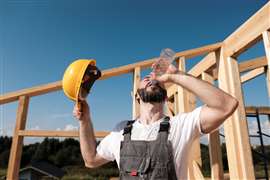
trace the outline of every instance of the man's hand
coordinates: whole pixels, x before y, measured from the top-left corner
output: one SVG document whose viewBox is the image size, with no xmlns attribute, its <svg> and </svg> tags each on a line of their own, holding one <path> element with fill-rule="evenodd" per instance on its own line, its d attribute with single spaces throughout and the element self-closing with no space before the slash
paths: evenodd
<svg viewBox="0 0 270 180">
<path fill-rule="evenodd" d="M 164 83 L 171 82 L 170 76 L 173 74 L 178 74 L 176 73 L 184 74 L 184 72 L 179 71 L 176 67 L 167 60 L 163 58 L 159 58 L 153 65 L 152 63 L 152 71 L 150 75 L 151 75 L 151 79 L 157 80 L 158 81 L 164 84 Z M 158 76 L 159 72 L 166 72 L 160 76 Z"/>
<path fill-rule="evenodd" d="M 75 105 L 73 111 L 73 116 L 77 119 L 81 121 L 85 121 L 89 119 L 90 115 L 89 106 L 87 102 L 85 101 L 80 101 L 79 104 L 80 102 L 80 106 L 77 102 Z"/>
</svg>

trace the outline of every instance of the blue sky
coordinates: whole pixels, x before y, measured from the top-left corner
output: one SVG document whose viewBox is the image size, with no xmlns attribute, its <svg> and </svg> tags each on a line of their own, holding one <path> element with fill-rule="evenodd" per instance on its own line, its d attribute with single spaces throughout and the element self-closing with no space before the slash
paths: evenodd
<svg viewBox="0 0 270 180">
<path fill-rule="evenodd" d="M 139 0 L 135 1 L 127 0 L 116 1 L 110 0 L 87 1 L 81 0 L 60 0 L 56 1 L 52 0 L 0 0 L 0 61 L 1 94 L 52 82 L 60 80 L 66 67 L 73 61 L 80 58 L 95 58 L 100 69 L 107 69 L 136 62 L 158 56 L 162 48 L 168 47 L 178 51 L 194 48 L 223 40 L 267 2 L 267 0 L 255 1 L 251 0 L 239 1 L 216 1 L 212 0 L 198 1 L 145 1 Z M 89 99 L 94 125 L 96 130 L 110 130 L 119 121 L 131 118 L 131 105 L 132 75 L 128 74 L 119 77 L 115 77 L 108 80 L 99 81 L 95 84 Z M 79 125 L 72 115 L 73 103 L 65 97 L 61 90 L 47 95 L 31 98 L 27 124 L 27 129 L 74 129 Z M 243 85 L 246 105 L 270 105 L 267 97 L 264 75 Z M 17 102 L 0 106 L 1 124 L 0 128 L 4 128 L 6 133 L 11 135 L 14 128 Z M 265 53 L 261 42 L 248 52 L 240 56 L 239 60 L 244 60 L 266 54 Z M 187 62 L 188 69 L 199 60 L 194 59 Z"/>
</svg>

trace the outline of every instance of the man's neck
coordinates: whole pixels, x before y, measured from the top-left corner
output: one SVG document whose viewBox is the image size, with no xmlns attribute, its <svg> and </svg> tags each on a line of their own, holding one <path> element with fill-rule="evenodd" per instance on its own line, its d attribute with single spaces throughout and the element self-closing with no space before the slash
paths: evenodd
<svg viewBox="0 0 270 180">
<path fill-rule="evenodd" d="M 163 103 L 153 103 L 155 104 L 147 103 L 142 103 L 140 106 L 140 118 L 139 118 L 141 123 L 145 125 L 151 124 L 151 123 L 155 122 L 164 117 L 163 110 Z"/>
</svg>

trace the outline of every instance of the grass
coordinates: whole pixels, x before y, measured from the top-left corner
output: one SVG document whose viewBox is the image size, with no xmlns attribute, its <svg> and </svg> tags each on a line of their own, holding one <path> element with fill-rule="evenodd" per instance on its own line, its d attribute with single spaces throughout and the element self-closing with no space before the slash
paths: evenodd
<svg viewBox="0 0 270 180">
<path fill-rule="evenodd" d="M 108 168 L 103 167 L 92 169 L 87 168 L 78 166 L 71 166 L 69 167 L 65 167 L 64 169 L 66 172 L 65 176 L 61 179 L 68 180 L 78 179 L 89 180 L 106 180 L 110 178 L 108 177 L 116 177 L 120 174 L 119 173 L 117 168 L 110 167 L 106 167 Z"/>
<path fill-rule="evenodd" d="M 0 177 L 7 175 L 6 174 L 7 169 L 0 169 Z"/>
</svg>

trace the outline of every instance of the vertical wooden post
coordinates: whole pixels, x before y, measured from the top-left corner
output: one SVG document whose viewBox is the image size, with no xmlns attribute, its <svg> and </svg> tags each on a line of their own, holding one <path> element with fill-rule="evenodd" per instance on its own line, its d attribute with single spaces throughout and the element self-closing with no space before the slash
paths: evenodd
<svg viewBox="0 0 270 180">
<path fill-rule="evenodd" d="M 7 179 L 10 180 L 17 180 L 18 178 L 19 171 L 21 158 L 23 145 L 23 136 L 19 136 L 18 134 L 19 130 L 23 130 L 25 129 L 27 114 L 29 102 L 29 97 L 25 96 L 21 96 L 20 98 L 19 96 L 19 101 L 16 119 L 16 124 L 14 132 L 12 141 L 12 145 L 10 153 L 9 163 L 8 166 Z"/>
<path fill-rule="evenodd" d="M 223 165 L 222 160 L 222 153 L 220 144 L 219 131 L 218 129 L 212 132 L 208 135 L 209 145 L 210 164 L 211 170 L 211 176 L 212 180 L 216 180 L 217 179 L 221 180 L 224 179 Z M 212 84 L 214 84 L 214 78 L 208 74 L 204 72 L 202 74 L 202 80 L 206 81 Z"/>
<path fill-rule="evenodd" d="M 186 90 L 181 87 L 182 86 L 177 86 L 177 96 L 175 96 L 175 103 L 177 104 L 176 106 L 178 110 L 177 113 L 180 113 L 189 112 L 195 109 L 196 105 L 196 97 L 192 94 Z M 200 139 L 199 137 L 193 140 L 192 147 L 189 165 L 188 171 L 189 177 L 189 179 L 195 179 L 193 168 L 193 161 L 194 161 L 201 166 L 202 162 L 201 160 L 200 143 Z M 177 65 L 179 70 L 184 72 L 186 71 L 185 66 L 185 57 L 182 57 L 178 60 Z M 194 102 L 195 100 L 195 104 Z"/>
<path fill-rule="evenodd" d="M 180 86 L 177 86 L 177 96 L 175 96 L 175 101 L 177 105 L 176 106 L 178 110 L 178 113 L 188 112 L 188 97 L 187 90 L 186 90 Z M 177 65 L 178 67 L 177 68 L 181 71 L 185 72 L 186 71 L 185 68 L 185 59 L 186 58 L 182 57 L 178 60 Z"/>
<path fill-rule="evenodd" d="M 266 31 L 262 33 L 263 37 L 263 39 L 266 55 L 267 60 L 268 64 L 268 66 L 266 68 L 266 82 L 268 89 L 268 95 L 270 99 L 270 32 L 268 31 Z"/>
<path fill-rule="evenodd" d="M 220 88 L 229 93 L 233 96 L 237 98 L 239 102 L 239 106 L 232 116 L 225 121 L 224 126 L 226 145 L 230 175 L 230 179 L 255 179 L 254 173 L 254 169 L 252 159 L 251 149 L 249 140 L 247 123 L 242 93 L 240 77 L 237 61 L 231 57 L 226 57 L 223 47 L 220 54 L 219 79 L 219 84 Z"/>
<path fill-rule="evenodd" d="M 136 67 L 134 70 L 133 75 L 133 102 L 132 117 L 134 119 L 138 117 L 139 115 L 139 104 L 136 98 L 136 93 L 139 86 L 140 80 L 141 79 L 140 74 L 141 69 L 140 67 Z"/>
</svg>

